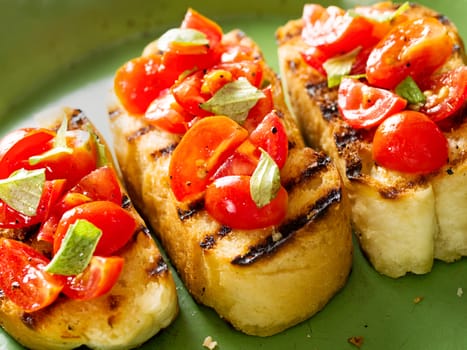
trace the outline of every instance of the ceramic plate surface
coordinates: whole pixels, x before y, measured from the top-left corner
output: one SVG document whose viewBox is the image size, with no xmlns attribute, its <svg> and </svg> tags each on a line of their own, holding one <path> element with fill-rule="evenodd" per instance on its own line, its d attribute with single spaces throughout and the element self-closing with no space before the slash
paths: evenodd
<svg viewBox="0 0 467 350">
<path fill-rule="evenodd" d="M 109 139 L 106 103 L 112 83 L 112 76 L 116 69 L 127 60 L 139 54 L 146 43 L 154 39 L 170 27 L 178 26 L 187 8 L 192 7 L 217 21 L 224 29 L 241 28 L 260 44 L 270 65 L 278 70 L 274 31 L 287 20 L 300 17 L 304 2 L 283 0 L 253 1 L 240 0 L 195 2 L 158 0 L 88 0 L 74 1 L 52 0 L 0 0 L 0 136 L 17 126 L 31 124 L 32 117 L 41 110 L 54 106 L 66 105 L 83 109 Z M 460 292 L 467 289 L 467 259 L 451 264 L 436 262 L 430 274 L 419 276 L 412 275 L 396 280 L 384 277 L 375 272 L 355 245 L 354 267 L 347 285 L 320 313 L 297 326 L 271 337 L 263 338 L 244 335 L 234 330 L 209 309 L 195 303 L 177 278 L 181 311 L 178 318 L 171 326 L 143 345 L 142 349 L 202 349 L 203 338 L 210 336 L 217 341 L 219 350 L 280 349 L 334 350 L 355 349 L 347 340 L 354 336 L 363 336 L 364 343 L 361 349 L 467 349 L 467 292 L 464 297 Z M 467 38 L 467 2 L 463 0 L 420 0 L 421 4 L 431 7 L 447 16 L 456 23 L 463 37 Z M 24 349 L 4 333 L 0 331 L 0 349 Z M 335 1 L 320 1 L 324 5 L 334 4 L 346 8 L 372 1 Z"/>
</svg>

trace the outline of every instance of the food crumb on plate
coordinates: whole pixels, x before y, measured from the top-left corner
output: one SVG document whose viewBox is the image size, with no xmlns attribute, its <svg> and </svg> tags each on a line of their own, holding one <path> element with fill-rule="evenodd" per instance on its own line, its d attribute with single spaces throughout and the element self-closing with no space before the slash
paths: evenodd
<svg viewBox="0 0 467 350">
<path fill-rule="evenodd" d="M 461 287 L 460 286 L 457 290 L 457 295 L 458 297 L 462 297 L 463 295 L 463 288 Z"/>
<path fill-rule="evenodd" d="M 418 296 L 414 298 L 413 301 L 414 304 L 418 304 L 423 301 L 424 297 L 422 296 Z"/>
<path fill-rule="evenodd" d="M 349 338 L 348 337 L 348 342 L 353 345 L 357 347 L 358 348 L 360 348 L 363 344 L 364 339 L 363 336 L 353 336 Z"/>
<path fill-rule="evenodd" d="M 203 347 L 204 347 L 210 350 L 214 350 L 217 346 L 218 345 L 217 341 L 214 341 L 211 336 L 207 336 L 204 340 L 203 343 Z"/>
</svg>

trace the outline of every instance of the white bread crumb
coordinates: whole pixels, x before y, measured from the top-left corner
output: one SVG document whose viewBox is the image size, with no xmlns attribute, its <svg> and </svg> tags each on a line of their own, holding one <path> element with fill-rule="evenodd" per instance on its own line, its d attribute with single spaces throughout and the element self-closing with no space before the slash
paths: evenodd
<svg viewBox="0 0 467 350">
<path fill-rule="evenodd" d="M 203 343 L 203 347 L 204 347 L 210 350 L 214 350 L 217 346 L 218 345 L 216 341 L 213 340 L 211 336 L 207 336 L 204 340 Z"/>
</svg>

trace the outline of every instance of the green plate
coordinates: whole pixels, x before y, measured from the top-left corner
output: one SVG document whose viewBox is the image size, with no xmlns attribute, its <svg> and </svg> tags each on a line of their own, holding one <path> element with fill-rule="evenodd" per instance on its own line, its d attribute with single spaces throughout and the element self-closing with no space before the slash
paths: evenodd
<svg viewBox="0 0 467 350">
<path fill-rule="evenodd" d="M 33 115 L 43 109 L 56 105 L 68 105 L 81 108 L 90 115 L 105 135 L 109 135 L 105 107 L 114 71 L 126 60 L 139 54 L 144 45 L 168 28 L 179 24 L 189 5 L 219 22 L 226 31 L 235 27 L 241 28 L 261 45 L 270 64 L 277 70 L 274 30 L 280 25 L 301 15 L 303 2 L 282 0 L 254 1 L 205 1 L 198 5 L 187 1 L 147 0 L 77 0 L 0 0 L 0 136 L 15 127 L 30 123 Z M 265 349 L 300 349 L 315 350 L 356 349 L 347 340 L 354 336 L 362 336 L 364 341 L 362 349 L 467 349 L 467 296 L 461 296 L 462 287 L 467 291 L 467 259 L 449 265 L 436 261 L 432 273 L 421 276 L 412 275 L 395 280 L 381 276 L 372 269 L 356 247 L 353 270 L 347 285 L 320 313 L 299 325 L 272 337 L 262 338 L 244 335 L 232 329 L 211 310 L 196 304 L 177 279 L 181 313 L 174 323 L 144 345 L 142 349 L 202 349 L 203 339 L 208 335 L 218 342 L 218 350 Z M 467 3 L 463 0 L 421 0 L 422 4 L 429 6 L 448 16 L 457 24 L 463 37 L 467 37 Z M 23 348 L 0 331 L 0 349 L 22 349 Z M 335 4 L 344 7 L 371 3 L 371 1 L 337 1 L 321 1 L 323 5 Z"/>
</svg>

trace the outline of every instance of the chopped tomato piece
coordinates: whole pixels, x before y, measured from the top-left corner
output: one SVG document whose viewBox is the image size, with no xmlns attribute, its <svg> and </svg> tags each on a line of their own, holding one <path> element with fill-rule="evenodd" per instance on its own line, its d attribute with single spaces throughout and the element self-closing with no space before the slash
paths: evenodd
<svg viewBox="0 0 467 350">
<path fill-rule="evenodd" d="M 184 134 L 188 129 L 190 121 L 195 117 L 178 104 L 170 90 L 167 89 L 149 105 L 144 118 L 150 123 L 168 132 L 176 134 Z"/>
<path fill-rule="evenodd" d="M 194 73 L 189 75 L 182 80 L 177 81 L 177 83 L 172 86 L 171 91 L 177 103 L 189 113 L 194 116 L 201 116 L 201 117 L 210 115 L 211 113 L 201 108 L 199 104 L 205 103 L 209 99 L 210 95 L 204 94 L 201 91 L 203 83 L 204 71 L 197 71 Z"/>
<path fill-rule="evenodd" d="M 135 58 L 127 62 L 117 70 L 114 80 L 114 89 L 116 94 L 124 108 L 131 114 L 140 115 L 144 114 L 149 105 L 160 93 L 164 89 L 170 87 L 178 75 L 174 77 L 169 77 L 169 79 L 162 79 L 163 75 L 160 71 L 161 57 L 153 55 L 151 56 L 144 56 Z"/>
<path fill-rule="evenodd" d="M 265 117 L 268 114 L 273 110 L 274 104 L 272 94 L 271 85 L 262 90 L 265 96 L 264 98 L 259 99 L 257 103 L 251 108 L 245 121 L 242 125 L 251 133 Z"/>
<path fill-rule="evenodd" d="M 0 178 L 7 178 L 15 171 L 21 168 L 29 169 L 29 158 L 34 155 L 41 154 L 49 150 L 51 147 L 50 141 L 55 137 L 55 132 L 47 129 L 35 128 L 21 128 L 23 129 L 18 129 L 6 135 L 0 142 Z"/>
<path fill-rule="evenodd" d="M 430 17 L 406 21 L 393 28 L 375 47 L 369 56 L 367 63 L 366 71 L 368 82 L 372 85 L 383 88 L 392 89 L 404 79 L 410 75 L 417 83 L 429 76 L 447 60 L 451 56 L 453 44 L 445 26 L 436 19 Z"/>
<path fill-rule="evenodd" d="M 281 187 L 276 197 L 270 203 L 259 209 L 251 197 L 250 190 L 250 176 L 226 176 L 215 180 L 206 190 L 205 201 L 205 207 L 209 214 L 216 220 L 224 225 L 237 229 L 254 229 L 263 228 L 281 223 L 286 214 L 288 196 L 285 189 Z"/>
<path fill-rule="evenodd" d="M 464 105 L 467 98 L 467 66 L 461 66 L 451 71 L 431 77 L 420 86 L 427 92 L 427 102 L 422 106 L 420 111 L 426 114 L 435 122 L 440 121 L 454 114 Z"/>
<path fill-rule="evenodd" d="M 20 308 L 27 312 L 33 312 L 41 309 L 49 305 L 56 300 L 64 285 L 64 280 L 59 276 L 48 273 L 43 269 L 50 262 L 47 258 L 31 247 L 21 242 L 4 238 L 0 238 L 0 259 L 2 262 L 0 265 L 0 288 L 7 297 Z"/>
<path fill-rule="evenodd" d="M 185 28 L 194 29 L 204 33 L 207 37 L 210 42 L 210 46 L 215 46 L 221 41 L 223 34 L 222 28 L 215 22 L 196 11 L 191 8 L 189 8 L 186 13 L 181 25 L 181 28 Z"/>
<path fill-rule="evenodd" d="M 65 285 L 63 289 L 63 293 L 72 299 L 81 300 L 89 300 L 104 295 L 110 291 L 117 281 L 123 268 L 124 260 L 123 258 L 114 256 L 110 257 L 105 257 L 93 256 L 89 264 L 85 270 L 79 274 L 74 276 L 67 276 Z"/>
<path fill-rule="evenodd" d="M 407 173 L 424 174 L 436 171 L 448 162 L 448 147 L 447 140 L 438 127 L 432 120 L 422 113 L 413 111 L 403 111 L 388 118 L 380 124 L 376 131 L 373 142 L 373 157 L 378 164 L 389 169 Z"/>
<path fill-rule="evenodd" d="M 286 161 L 288 153 L 288 137 L 283 123 L 275 110 L 274 110 L 268 114 L 251 133 L 249 137 L 252 143 L 258 148 L 257 153 L 258 159 L 260 155 L 259 147 L 260 148 L 264 149 L 276 163 L 279 168 L 283 167 Z"/>
<path fill-rule="evenodd" d="M 98 243 L 95 251 L 95 255 L 105 256 L 109 256 L 125 245 L 135 232 L 136 228 L 136 221 L 130 213 L 113 202 L 107 201 L 94 201 L 76 206 L 64 213 L 59 222 L 55 234 L 53 248 L 56 254 L 66 233 L 70 225 L 74 223 L 79 219 L 85 219 L 93 224 L 102 231 L 102 235 Z"/>
<path fill-rule="evenodd" d="M 396 94 L 388 90 L 372 87 L 351 78 L 344 78 L 340 85 L 338 93 L 338 107 L 344 119 L 354 128 L 369 128 L 377 125 L 387 117 L 404 109 L 407 103 L 407 101 Z"/>
<path fill-rule="evenodd" d="M 220 69 L 228 71 L 232 73 L 233 80 L 237 80 L 240 78 L 246 78 L 250 83 L 252 85 L 258 88 L 260 87 L 262 82 L 263 76 L 263 69 L 261 61 L 252 61 L 246 60 L 244 61 L 236 62 L 232 62 L 222 63 L 214 67 L 216 69 Z"/>
<path fill-rule="evenodd" d="M 373 24 L 363 16 L 352 16 L 343 10 L 335 6 L 330 6 L 326 9 L 320 5 L 312 4 L 308 4 L 304 6 L 303 17 L 305 24 L 302 34 L 304 41 L 309 45 L 317 48 L 321 51 L 328 57 L 338 56 L 351 51 L 360 46 L 364 47 L 374 45 L 376 40 L 373 37 Z"/>
<path fill-rule="evenodd" d="M 193 125 L 184 136 L 181 141 L 175 149 L 173 153 L 169 169 L 170 182 L 172 190 L 176 198 L 180 201 L 188 200 L 204 191 L 214 173 L 217 169 L 234 151 L 248 136 L 247 130 L 243 128 L 230 118 L 222 116 L 215 116 L 202 119 Z"/>
</svg>

